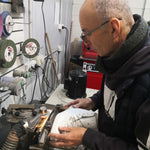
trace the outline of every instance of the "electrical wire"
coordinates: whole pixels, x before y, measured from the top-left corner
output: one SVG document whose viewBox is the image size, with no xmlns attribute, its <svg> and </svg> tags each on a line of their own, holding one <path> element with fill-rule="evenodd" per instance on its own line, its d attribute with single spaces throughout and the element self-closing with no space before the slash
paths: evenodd
<svg viewBox="0 0 150 150">
<path fill-rule="evenodd" d="M 50 61 L 47 66 L 48 69 L 47 70 L 45 73 L 47 77 L 49 77 L 49 73 L 53 74 L 53 72 L 52 71 L 55 71 L 53 70 L 51 71 L 52 67 L 53 67 L 51 61 L 52 63 L 52 59 L 50 59 Z M 51 84 L 50 88 L 51 87 L 51 89 L 50 89 L 51 91 L 49 93 L 53 90 L 55 89 L 53 88 L 52 87 L 52 81 Z M 52 79 L 53 75 L 51 77 L 51 81 Z M 47 91 L 48 93 L 49 88 Z M 49 81 L 48 80 L 48 82 L 49 82 Z"/>
<path fill-rule="evenodd" d="M 43 89 L 42 87 L 43 91 L 42 89 L 43 93 L 41 101 L 42 99 L 42 104 L 45 100 L 45 97 L 47 99 L 48 98 L 47 95 L 48 92 L 48 96 L 50 92 L 54 90 L 55 89 L 51 87 L 49 83 L 49 81 L 47 77 L 48 77 L 47 69 L 46 70 L 46 72 L 42 67 L 38 67 L 42 70 L 43 74 L 42 72 L 43 76 L 42 79 L 42 83 Z M 48 62 L 46 68 L 48 68 L 49 68 L 48 65 L 48 63 L 49 65 L 51 61 L 50 57 L 48 60 L 50 60 L 49 64 Z M 45 86 L 46 84 L 46 88 L 45 90 Z"/>
<path fill-rule="evenodd" d="M 46 52 L 47 56 L 49 54 L 46 42 L 46 33 L 45 35 L 46 31 L 46 22 L 44 12 L 44 2 L 42 2 L 41 9 L 43 19 L 44 29 L 44 35 L 45 47 L 47 54 Z"/>
<path fill-rule="evenodd" d="M 36 77 L 33 90 L 32 97 L 30 103 L 31 105 L 33 103 L 34 95 L 37 82 L 37 75 L 36 73 Z"/>
<path fill-rule="evenodd" d="M 4 100 L 0 101 L 0 106 L 1 104 L 2 103 L 8 99 L 10 95 L 8 95 Z"/>
<path fill-rule="evenodd" d="M 59 58 L 60 56 L 60 52 L 58 51 L 57 59 L 58 61 L 57 60 L 58 65 L 57 66 L 57 70 L 59 71 L 60 66 Z M 59 79 L 60 81 L 61 84 L 61 78 Z M 58 71 L 58 74 L 60 73 Z"/>
<path fill-rule="evenodd" d="M 41 102 L 42 96 L 42 91 L 40 83 L 40 78 L 39 71 L 36 72 L 37 74 L 39 85 L 41 98 L 40 100 Z"/>
<path fill-rule="evenodd" d="M 44 2 L 42 2 L 41 9 L 43 18 L 44 30 L 44 39 L 46 52 L 46 56 L 49 56 L 49 54 L 46 41 L 46 33 L 45 35 L 46 31 L 46 24 L 44 12 L 43 6 L 44 8 Z M 46 57 L 43 69 L 43 77 L 42 82 L 45 81 L 45 74 L 47 67 L 46 68 L 48 61 L 48 57 Z M 48 82 L 48 84 L 49 84 L 49 83 Z"/>
<path fill-rule="evenodd" d="M 47 87 L 45 88 L 47 88 L 44 92 L 44 96 L 47 97 L 46 93 L 49 91 L 50 88 L 50 92 L 53 88 L 51 87 L 46 75 L 48 63 L 50 63 L 49 60 L 50 59 L 52 58 L 49 58 L 49 53 L 46 40 L 46 33 L 45 35 L 46 31 L 46 24 L 44 12 L 43 6 L 44 8 L 44 2 L 42 2 L 41 9 L 43 18 L 44 28 L 44 39 L 45 43 L 46 55 L 47 56 L 44 63 L 43 71 L 41 72 L 43 72 L 42 85 L 43 85 L 43 87 L 45 82 Z"/>
<path fill-rule="evenodd" d="M 25 85 L 21 84 L 21 88 L 23 93 L 23 96 L 21 97 L 24 103 L 26 100 L 26 96 L 24 88 L 24 86 Z"/>
<path fill-rule="evenodd" d="M 64 67 L 64 74 L 66 78 L 68 75 L 68 69 L 67 62 L 68 64 L 67 59 L 67 55 L 68 45 L 69 31 L 67 27 L 63 26 L 63 30 L 64 28 L 66 30 L 65 43 L 65 48 L 64 61 L 65 59 L 64 65 L 65 69 Z"/>
<path fill-rule="evenodd" d="M 144 3 L 144 5 L 142 13 L 142 17 L 144 17 L 145 10 L 146 6 L 147 0 L 145 0 Z"/>
<path fill-rule="evenodd" d="M 40 79 L 39 71 L 34 69 L 33 67 L 34 74 L 35 72 L 35 77 L 36 77 L 34 86 L 33 90 L 32 99 L 31 97 L 31 102 L 29 103 L 32 103 L 34 99 L 35 88 L 37 83 L 37 79 L 38 80 L 40 91 L 40 95 L 41 97 L 39 101 L 42 103 L 46 101 L 42 101 L 44 100 L 42 99 L 46 97 L 44 96 L 43 98 L 42 91 L 41 85 L 40 82 L 41 84 Z M 39 67 L 43 72 L 43 68 L 39 66 Z"/>
</svg>

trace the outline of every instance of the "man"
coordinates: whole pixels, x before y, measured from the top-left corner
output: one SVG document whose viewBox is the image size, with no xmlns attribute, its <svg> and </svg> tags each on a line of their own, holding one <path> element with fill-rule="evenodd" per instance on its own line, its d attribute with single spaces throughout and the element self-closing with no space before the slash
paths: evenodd
<svg viewBox="0 0 150 150">
<path fill-rule="evenodd" d="M 150 38 L 147 24 L 141 16 L 137 15 L 132 16 L 131 12 L 125 0 L 86 0 L 80 10 L 80 24 L 83 32 L 81 37 L 87 44 L 91 45 L 96 49 L 99 56 L 98 57 L 96 65 L 97 69 L 104 74 L 104 76 L 101 90 L 90 98 L 78 99 L 73 101 L 67 105 L 79 108 L 99 110 L 98 125 L 99 131 L 95 131 L 91 129 L 79 128 L 59 128 L 60 132 L 67 132 L 64 134 L 48 134 L 57 140 L 49 142 L 57 147 L 71 148 L 80 144 L 82 144 L 93 150 L 138 150 L 150 149 L 150 75 Z"/>
</svg>

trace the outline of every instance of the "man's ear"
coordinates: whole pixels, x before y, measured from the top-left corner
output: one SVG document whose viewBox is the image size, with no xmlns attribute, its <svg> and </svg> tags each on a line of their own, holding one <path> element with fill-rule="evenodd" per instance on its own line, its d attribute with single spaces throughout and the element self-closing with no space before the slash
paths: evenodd
<svg viewBox="0 0 150 150">
<path fill-rule="evenodd" d="M 112 36 L 114 40 L 117 40 L 119 38 L 120 32 L 120 21 L 116 18 L 111 18 L 110 23 L 111 23 L 112 31 Z"/>
</svg>

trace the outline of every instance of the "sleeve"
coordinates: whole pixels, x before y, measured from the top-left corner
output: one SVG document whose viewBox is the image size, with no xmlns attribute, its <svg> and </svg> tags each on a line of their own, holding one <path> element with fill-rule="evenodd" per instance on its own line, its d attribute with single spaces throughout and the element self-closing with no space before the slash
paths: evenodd
<svg viewBox="0 0 150 150">
<path fill-rule="evenodd" d="M 88 128 L 84 135 L 83 140 L 83 145 L 84 145 L 93 150 L 131 150 L 150 150 L 150 98 L 144 102 L 140 107 L 137 112 L 136 117 L 136 122 L 135 133 L 137 140 L 138 145 L 135 145 L 131 143 L 129 143 L 119 138 L 115 137 L 109 137 L 104 134 L 104 133 L 96 131 Z"/>
<path fill-rule="evenodd" d="M 146 100 L 140 107 L 137 112 L 136 117 L 137 123 L 136 127 L 135 132 L 137 139 L 139 146 L 138 144 L 139 149 L 150 150 L 150 98 Z"/>
<path fill-rule="evenodd" d="M 94 106 L 93 111 L 97 110 L 100 105 L 100 103 L 101 91 L 99 90 L 98 92 L 91 97 L 90 97 L 94 103 L 95 104 L 95 108 Z"/>
<path fill-rule="evenodd" d="M 133 143 L 128 143 L 124 141 L 121 139 L 114 137 L 109 137 L 104 134 L 101 132 L 96 131 L 88 128 L 84 135 L 82 142 L 83 144 L 84 145 L 89 148 L 93 150 L 138 150 L 137 145 L 131 144 Z"/>
<path fill-rule="evenodd" d="M 103 106 L 103 94 L 104 88 L 105 76 L 103 75 L 103 76 L 101 87 L 101 91 L 100 89 L 97 93 L 90 97 L 93 101 L 95 105 L 95 108 L 94 106 L 93 111 L 98 110 L 96 109 L 101 109 L 99 108 Z"/>
</svg>

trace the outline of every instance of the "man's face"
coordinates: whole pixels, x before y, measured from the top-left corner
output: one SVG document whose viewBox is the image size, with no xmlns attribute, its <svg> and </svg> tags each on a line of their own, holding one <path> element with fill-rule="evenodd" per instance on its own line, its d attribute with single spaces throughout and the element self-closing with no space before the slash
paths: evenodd
<svg viewBox="0 0 150 150">
<path fill-rule="evenodd" d="M 113 45 L 111 32 L 109 30 L 109 20 L 108 22 L 99 28 L 95 31 L 90 34 L 91 35 L 86 36 L 86 41 L 85 39 L 86 44 L 90 45 L 91 46 L 96 49 L 97 54 L 103 57 L 104 56 L 108 56 L 112 54 L 113 52 Z M 86 7 L 82 7 L 80 13 L 80 24 L 82 31 L 84 35 L 88 33 L 90 31 L 94 29 L 100 25 L 101 24 L 103 24 L 103 22 L 101 22 L 97 13 L 93 7 L 92 9 L 91 3 L 89 6 L 88 4 L 84 6 Z"/>
</svg>

